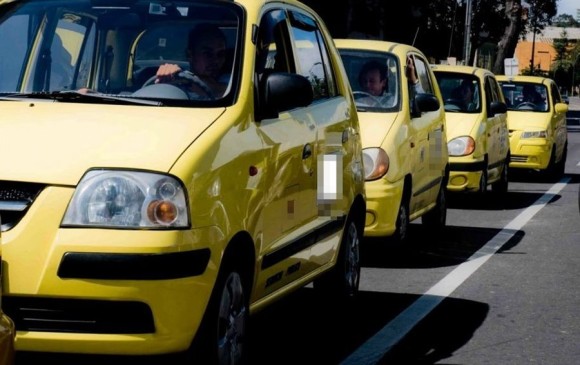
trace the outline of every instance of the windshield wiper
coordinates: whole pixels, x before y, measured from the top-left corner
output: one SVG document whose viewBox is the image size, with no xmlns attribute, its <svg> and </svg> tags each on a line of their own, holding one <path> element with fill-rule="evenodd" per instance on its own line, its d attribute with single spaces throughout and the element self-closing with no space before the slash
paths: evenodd
<svg viewBox="0 0 580 365">
<path fill-rule="evenodd" d="M 16 100 L 27 99 L 52 100 L 58 102 L 101 103 L 110 103 L 132 105 L 143 105 L 160 106 L 164 104 L 159 101 L 154 101 L 130 97 L 113 96 L 113 95 L 92 92 L 86 93 L 81 93 L 77 91 L 54 91 L 51 92 L 15 93 L 0 95 L 0 100 Z"/>
</svg>

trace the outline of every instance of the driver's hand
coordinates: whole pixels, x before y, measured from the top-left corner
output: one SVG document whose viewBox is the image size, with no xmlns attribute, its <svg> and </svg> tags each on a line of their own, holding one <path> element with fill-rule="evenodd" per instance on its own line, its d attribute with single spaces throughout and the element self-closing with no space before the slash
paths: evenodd
<svg viewBox="0 0 580 365">
<path fill-rule="evenodd" d="M 156 77 L 155 83 L 166 83 L 170 82 L 174 79 L 176 74 L 182 71 L 182 70 L 178 65 L 174 64 L 169 64 L 168 63 L 161 65 L 158 69 L 156 74 L 157 78 Z"/>
</svg>

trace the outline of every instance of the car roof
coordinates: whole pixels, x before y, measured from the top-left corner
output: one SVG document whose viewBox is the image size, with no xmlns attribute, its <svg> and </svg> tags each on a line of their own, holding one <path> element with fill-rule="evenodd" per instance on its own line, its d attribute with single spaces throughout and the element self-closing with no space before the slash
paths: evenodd
<svg viewBox="0 0 580 365">
<path fill-rule="evenodd" d="M 531 83 L 540 84 L 547 84 L 545 85 L 555 82 L 551 79 L 546 77 L 540 76 L 517 75 L 516 76 L 498 75 L 496 77 L 498 81 L 519 82 Z"/>
<path fill-rule="evenodd" d="M 337 48 L 342 49 L 347 49 L 371 51 L 384 52 L 389 52 L 397 54 L 405 54 L 409 52 L 414 52 L 423 55 L 423 53 L 417 48 L 411 45 L 388 41 L 365 39 L 353 39 L 335 38 L 334 42 Z"/>
<path fill-rule="evenodd" d="M 449 72 L 469 74 L 475 75 L 481 78 L 485 76 L 496 76 L 490 70 L 483 68 L 473 66 L 459 65 L 432 64 L 431 67 L 434 72 Z"/>
</svg>

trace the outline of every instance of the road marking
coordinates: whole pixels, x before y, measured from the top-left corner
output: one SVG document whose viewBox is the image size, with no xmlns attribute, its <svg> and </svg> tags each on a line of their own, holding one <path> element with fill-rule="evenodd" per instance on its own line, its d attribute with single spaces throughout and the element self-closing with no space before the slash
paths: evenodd
<svg viewBox="0 0 580 365">
<path fill-rule="evenodd" d="M 555 184 L 535 202 L 521 213 L 466 261 L 457 267 L 420 297 L 412 304 L 344 360 L 340 365 L 376 365 L 386 353 L 402 339 L 425 317 L 441 302 L 447 297 L 465 281 L 506 243 L 538 212 L 557 194 L 566 186 L 571 178 L 565 178 Z"/>
</svg>

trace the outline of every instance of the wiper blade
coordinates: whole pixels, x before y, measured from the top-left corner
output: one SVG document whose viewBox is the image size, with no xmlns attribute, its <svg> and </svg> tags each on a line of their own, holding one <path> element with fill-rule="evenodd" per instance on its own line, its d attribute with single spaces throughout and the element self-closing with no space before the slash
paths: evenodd
<svg viewBox="0 0 580 365">
<path fill-rule="evenodd" d="M 112 102 L 116 103 L 132 105 L 136 104 L 141 105 L 161 106 L 164 103 L 157 101 L 146 100 L 128 96 L 126 97 L 97 93 L 95 92 L 81 93 L 77 91 L 54 91 L 52 92 L 13 93 L 0 96 L 0 100 L 13 100 L 28 99 L 51 100 L 58 102 L 69 102 L 92 103 Z"/>
</svg>

